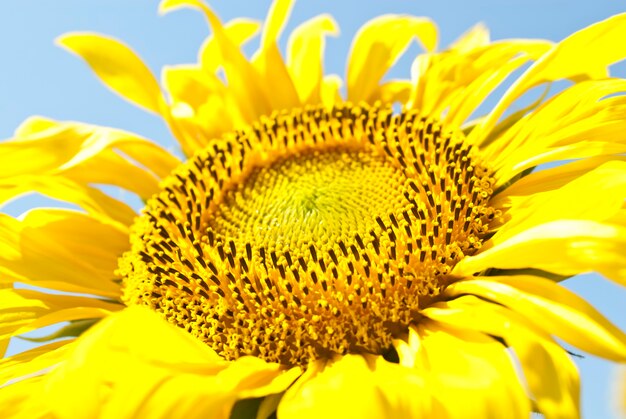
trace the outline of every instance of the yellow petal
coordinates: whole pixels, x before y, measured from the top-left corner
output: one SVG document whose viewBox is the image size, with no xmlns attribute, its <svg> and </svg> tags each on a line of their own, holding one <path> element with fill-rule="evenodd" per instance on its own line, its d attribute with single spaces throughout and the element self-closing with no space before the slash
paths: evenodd
<svg viewBox="0 0 626 419">
<path fill-rule="evenodd" d="M 612 96 L 626 92 L 626 81 L 617 79 L 584 82 L 568 88 L 519 121 L 488 145 L 483 153 L 496 171 L 499 186 L 524 170 L 545 162 L 620 153 L 626 151 L 626 141 L 621 134 L 626 128 L 623 116 L 626 111 L 626 99 L 622 96 Z"/>
<path fill-rule="evenodd" d="M 173 115 L 177 118 L 187 117 L 175 108 L 183 102 L 190 110 L 190 115 L 195 114 L 208 98 L 211 94 L 222 94 L 226 91 L 226 87 L 216 75 L 207 71 L 198 65 L 178 65 L 174 66 L 167 66 L 163 68 L 161 76 L 163 85 L 172 99 Z"/>
<path fill-rule="evenodd" d="M 26 325 L 38 316 L 46 312 L 46 306 L 39 299 L 31 300 L 10 289 L 5 288 L 0 290 L 0 295 L 2 298 L 2 306 L 0 309 L 0 340 L 3 342 L 8 342 L 14 331 Z"/>
<path fill-rule="evenodd" d="M 245 381 L 241 381 L 237 387 L 237 399 L 255 398 L 268 396 L 283 392 L 299 378 L 302 374 L 302 369 L 299 367 L 292 367 L 279 374 L 268 376 L 267 371 L 275 369 L 276 365 L 269 366 L 257 358 L 253 357 L 247 357 L 242 359 L 230 366 L 228 373 L 234 375 L 245 375 L 250 373 L 246 369 L 256 369 L 261 368 L 261 371 L 256 375 L 250 375 Z"/>
<path fill-rule="evenodd" d="M 117 187 L 133 193 L 143 200 L 149 199 L 155 192 L 159 190 L 158 185 L 159 178 L 145 168 L 136 164 L 127 157 L 121 155 L 117 150 L 111 149 L 107 149 L 90 158 L 87 158 L 79 163 L 72 166 L 67 166 L 62 168 L 58 171 L 59 176 L 76 182 L 84 186 L 97 184 L 102 185 L 109 185 Z"/>
<path fill-rule="evenodd" d="M 463 89 L 457 97 L 450 101 L 450 113 L 446 115 L 444 121 L 451 126 L 457 127 L 461 126 L 487 97 L 490 94 L 513 72 L 533 58 L 527 54 L 513 58 L 495 67 L 491 67 L 492 72 L 486 69 L 481 74 L 468 84 L 467 88 Z"/>
<path fill-rule="evenodd" d="M 511 170 L 503 169 L 495 172 L 496 184 L 493 186 L 498 187 L 503 185 L 528 168 L 532 168 L 544 163 L 557 162 L 567 160 L 584 159 L 592 157 L 614 155 L 622 154 L 626 152 L 626 144 L 619 135 L 623 128 L 617 125 L 626 125 L 624 122 L 620 122 L 612 128 L 599 125 L 589 131 L 596 131 L 594 132 L 580 131 L 581 138 L 585 135 L 603 137 L 602 139 L 597 140 L 584 140 L 573 143 L 555 147 L 548 147 L 531 156 L 529 155 L 523 156 L 521 152 L 519 157 L 526 157 Z"/>
<path fill-rule="evenodd" d="M 106 304 L 108 308 L 90 307 L 72 307 L 52 312 L 41 316 L 11 333 L 12 336 L 17 336 L 52 325 L 56 325 L 60 323 L 82 320 L 87 320 L 103 318 L 115 311 L 119 310 L 123 307 L 121 304 L 109 303 L 93 303 L 93 305 L 99 304 L 103 305 Z M 92 304 L 90 301 L 84 304 Z M 67 301 L 71 303 L 72 299 Z M 2 336 L 3 339 L 8 336 Z"/>
<path fill-rule="evenodd" d="M 94 298 L 43 293 L 38 291 L 23 289 L 0 289 L 0 298 L 2 305 L 0 312 L 0 340 L 7 340 L 13 337 L 47 326 L 67 321 L 102 318 L 112 312 L 123 308 L 120 304 L 109 302 Z"/>
<path fill-rule="evenodd" d="M 261 49 L 267 48 L 278 40 L 286 22 L 288 19 L 294 4 L 294 0 L 274 0 L 271 6 L 265 21 L 265 25 L 261 40 Z"/>
<path fill-rule="evenodd" d="M 594 117 L 596 113 L 604 108 L 606 97 L 612 94 L 626 91 L 626 81 L 618 79 L 602 79 L 582 82 L 565 89 L 525 117 L 523 122 L 519 121 L 497 138 L 494 144 L 490 144 L 485 148 L 485 152 L 499 161 L 503 160 L 501 154 L 505 154 L 505 157 L 523 150 L 530 145 L 534 146 L 545 144 L 542 137 L 546 135 L 552 136 L 563 131 L 572 133 L 569 129 L 570 123 L 577 123 L 582 119 Z M 552 140 L 547 144 L 552 146 Z"/>
<path fill-rule="evenodd" d="M 456 50 L 461 53 L 465 53 L 477 48 L 483 47 L 488 45 L 490 41 L 490 33 L 488 28 L 483 23 L 479 23 L 463 34 L 454 42 L 450 45 L 450 49 Z"/>
<path fill-rule="evenodd" d="M 530 196 L 531 195 L 555 190 L 567 184 L 572 181 L 581 177 L 608 162 L 615 161 L 626 161 L 626 156 L 601 156 L 597 157 L 584 159 L 568 163 L 547 169 L 535 171 L 527 175 L 516 181 L 494 197 L 494 206 L 502 206 L 507 199 Z"/>
<path fill-rule="evenodd" d="M 325 35 L 329 34 L 334 36 L 338 35 L 338 27 L 331 15 L 319 15 L 303 23 L 294 30 L 290 36 L 288 43 L 287 66 L 302 104 L 317 104 L 321 102 L 321 92 L 323 77 L 323 55 L 325 47 Z"/>
<path fill-rule="evenodd" d="M 626 52 L 623 41 L 626 36 L 626 14 L 620 14 L 594 24 L 573 34 L 556 45 L 522 75 L 505 93 L 487 119 L 476 128 L 469 136 L 470 140 L 480 144 L 487 134 L 505 111 L 521 94 L 540 83 L 566 79 L 602 78 L 607 76 L 607 66 L 626 58 Z"/>
<path fill-rule="evenodd" d="M 412 332 L 419 340 L 419 345 L 414 352 L 403 355 L 411 360 L 417 373 L 424 377 L 433 398 L 433 417 L 443 417 L 458 418 L 462 417 L 491 418 L 509 417 L 514 418 L 528 418 L 530 411 L 530 405 L 525 391 L 515 370 L 513 361 L 502 344 L 494 339 L 484 334 L 472 331 L 460 331 L 423 319 Z M 408 359 L 402 360 L 405 364 Z"/>
<path fill-rule="evenodd" d="M 26 120 L 16 131 L 16 139 L 0 142 L 0 163 L 3 167 L 2 176 L 7 177 L 23 174 L 29 174 L 53 171 L 64 164 L 80 151 L 82 140 L 78 133 L 73 133 L 68 125 L 37 117 L 33 117 Z"/>
<path fill-rule="evenodd" d="M 546 41 L 528 40 L 508 40 L 486 45 L 475 44 L 474 49 L 466 50 L 473 43 L 469 43 L 460 49 L 452 49 L 437 53 L 421 55 L 417 57 L 412 66 L 412 76 L 413 88 L 407 106 L 442 119 L 453 127 L 459 127 L 467 119 L 495 88 L 501 84 L 510 74 L 524 64 L 541 56 L 551 45 Z"/>
<path fill-rule="evenodd" d="M 136 216 L 135 211 L 127 205 L 105 194 L 97 189 L 60 176 L 33 176 L 23 175 L 0 181 L 0 207 L 14 199 L 24 195 L 36 192 L 48 197 L 77 205 L 98 220 L 118 228 L 123 229 L 131 224 Z"/>
<path fill-rule="evenodd" d="M 434 417 L 437 410 L 435 398 L 432 389 L 428 389 L 428 381 L 420 371 L 416 371 L 397 364 L 388 362 L 382 357 L 377 357 L 373 360 L 368 361 L 373 365 L 373 369 L 376 379 L 380 380 L 380 391 L 383 395 L 388 407 L 387 416 L 392 418 L 399 417 Z"/>
<path fill-rule="evenodd" d="M 85 179 L 85 172 L 79 173 L 85 163 L 90 171 L 98 171 L 88 183 L 106 180 L 113 184 L 122 185 L 137 193 L 150 195 L 158 190 L 157 180 L 168 175 L 180 162 L 176 157 L 152 142 L 124 131 L 73 122 L 58 122 L 35 117 L 26 121 L 18 131 L 18 136 L 12 140 L 0 143 L 0 164 L 3 168 L 2 176 L 8 178 L 23 174 L 59 174 L 73 171 L 76 178 Z M 121 158 L 112 153 L 120 153 L 127 158 Z M 136 163 L 146 168 L 141 169 Z"/>
<path fill-rule="evenodd" d="M 282 418 L 354 417 L 359 418 L 429 417 L 429 395 L 421 376 L 412 370 L 386 361 L 380 357 L 353 355 L 346 355 L 326 364 L 322 361 L 309 364 L 307 371 L 284 395 L 279 405 L 277 415 Z"/>
<path fill-rule="evenodd" d="M 621 362 L 626 361 L 626 335 L 611 323 L 589 304 L 575 294 L 556 283 L 543 278 L 527 276 L 516 276 L 512 277 L 492 277 L 458 282 L 446 288 L 445 294 L 454 297 L 470 294 L 493 301 L 506 306 L 532 320 L 549 333 L 554 335 L 590 354 Z"/>
<path fill-rule="evenodd" d="M 140 137 L 123 131 L 110 129 L 82 124 L 70 123 L 65 124 L 61 123 L 80 135 L 82 149 L 60 168 L 65 169 L 79 165 L 84 161 L 98 155 L 101 151 L 111 149 L 118 150 L 151 171 L 158 179 L 168 176 L 173 169 L 180 164 L 179 160 L 169 152 L 152 142 Z"/>
<path fill-rule="evenodd" d="M 267 386 L 283 374 L 278 364 L 269 364 L 257 358 L 244 357 L 229 363 L 186 332 L 169 324 L 154 312 L 142 307 L 131 307 L 105 319 L 82 335 L 66 358 L 46 379 L 46 391 L 38 395 L 59 418 L 89 417 L 122 418 L 148 417 L 153 418 L 228 418 L 234 401 L 247 391 Z M 282 392 L 289 383 L 283 382 L 267 391 Z"/>
<path fill-rule="evenodd" d="M 626 255 L 623 251 L 626 245 L 626 228 L 592 221 L 574 220 L 562 220 L 542 224 L 522 232 L 493 246 L 485 246 L 478 254 L 464 258 L 454 268 L 452 274 L 466 276 L 491 268 L 514 269 L 535 268 L 566 276 L 593 271 L 598 272 L 615 281 L 626 284 Z"/>
<path fill-rule="evenodd" d="M 413 86 L 412 82 L 405 80 L 391 80 L 380 85 L 376 92 L 372 93 L 372 99 L 381 101 L 383 103 L 391 104 L 398 103 L 403 104 L 408 103 Z"/>
<path fill-rule="evenodd" d="M 504 217 L 506 222 L 489 241 L 496 244 L 518 233 L 543 223 L 565 219 L 574 220 L 606 221 L 617 213 L 622 207 L 626 193 L 626 162 L 618 161 L 608 162 L 555 190 L 530 195 L 522 198 L 508 197 L 506 190 L 492 202 L 495 207 L 509 208 Z"/>
<path fill-rule="evenodd" d="M 171 67 L 164 67 L 162 74 L 163 83 L 172 99 L 170 110 L 172 118 L 171 123 L 176 130 L 178 139 L 185 154 L 190 157 L 198 150 L 206 147 L 210 142 L 220 138 L 223 134 L 243 125 L 245 120 L 232 94 L 217 76 L 208 72 L 196 65 L 183 65 Z"/>
<path fill-rule="evenodd" d="M 159 12 L 163 14 L 180 8 L 189 7 L 198 9 L 203 12 L 209 23 L 223 59 L 222 65 L 229 83 L 229 87 L 237 101 L 238 105 L 248 122 L 252 122 L 262 115 L 269 115 L 272 110 L 267 91 L 261 77 L 256 70 L 241 52 L 238 46 L 233 43 L 226 33 L 224 27 L 216 15 L 206 4 L 199 0 L 162 0 L 159 6 Z"/>
<path fill-rule="evenodd" d="M 92 33 L 69 33 L 57 39 L 58 44 L 84 59 L 102 81 L 106 85 L 124 98 L 149 111 L 160 114 L 165 103 L 158 83 L 150 70 L 132 50 L 122 43 L 112 38 Z"/>
<path fill-rule="evenodd" d="M 162 72 L 162 82 L 171 99 L 169 111 L 168 123 L 179 142 L 186 156 L 191 156 L 199 149 L 206 147 L 211 140 L 218 138 L 224 133 L 242 125 L 244 119 L 232 93 L 218 76 L 218 70 L 224 61 L 219 43 L 215 36 L 210 35 L 201 46 L 198 56 L 198 65 L 182 65 L 164 68 Z M 256 34 L 260 26 L 258 22 L 245 19 L 235 19 L 224 26 L 224 34 L 235 46 L 240 47 Z"/>
<path fill-rule="evenodd" d="M 287 109 L 300 106 L 301 104 L 296 89 L 287 69 L 277 45 L 273 44 L 260 52 L 253 61 L 253 65 L 258 72 L 262 79 L 263 86 L 267 87 L 268 94 L 267 96 L 272 109 Z"/>
<path fill-rule="evenodd" d="M 514 351 L 519 360 L 529 389 L 535 400 L 538 410 L 547 418 L 579 418 L 579 381 L 577 369 L 565 351 L 552 341 L 550 337 L 516 313 L 499 305 L 486 302 L 473 296 L 463 296 L 449 302 L 436 304 L 422 311 L 426 317 L 462 330 L 473 330 L 502 338 Z"/>
<path fill-rule="evenodd" d="M 68 350 L 71 348 L 73 340 L 66 339 L 42 345 L 28 351 L 0 360 L 0 386 L 4 385 L 11 380 L 17 379 L 35 374 L 51 367 L 63 359 Z"/>
<path fill-rule="evenodd" d="M 21 419 L 25 418 L 34 419 L 47 419 L 51 417 L 51 413 L 43 404 L 40 400 L 32 396 L 41 392 L 43 388 L 43 381 L 41 377 L 35 377 L 24 380 L 12 385 L 4 387 L 0 389 L 0 404 L 2 407 L 2 414 L 5 419 Z"/>
<path fill-rule="evenodd" d="M 384 15 L 371 20 L 362 27 L 354 39 L 347 67 L 347 83 L 348 99 L 353 102 L 368 101 L 372 93 L 377 87 L 380 81 L 389 69 L 408 47 L 412 39 L 418 39 L 428 51 L 433 50 L 437 43 L 437 29 L 434 23 L 425 18 L 401 15 Z"/>
<path fill-rule="evenodd" d="M 293 0 L 274 0 L 269 10 L 261 40 L 261 45 L 253 60 L 253 65 L 261 76 L 268 93 L 267 97 L 273 109 L 287 109 L 301 105 L 296 89 L 278 47 L 278 39 L 291 12 L 293 5 Z"/>
<path fill-rule="evenodd" d="M 324 77 L 322 84 L 321 91 L 321 96 L 322 104 L 327 108 L 332 108 L 333 105 L 342 101 L 340 90 L 342 86 L 342 82 L 341 78 L 337 75 L 330 75 Z"/>
<path fill-rule="evenodd" d="M 127 234 L 84 214 L 73 211 L 42 209 L 30 211 L 21 222 L 6 215 L 0 213 L 0 270 L 2 274 L 0 281 L 5 283 L 15 281 L 65 291 L 100 295 L 110 297 L 117 297 L 120 293 L 120 287 L 114 280 L 113 274 L 117 267 L 117 258 L 130 247 Z"/>
<path fill-rule="evenodd" d="M 621 227 L 626 227 L 626 204 L 625 202 L 625 206 L 609 220 L 608 221 L 612 224 L 617 225 Z"/>
<path fill-rule="evenodd" d="M 224 32 L 233 44 L 241 47 L 258 33 L 260 26 L 259 22 L 253 20 L 238 18 L 224 24 Z M 214 36 L 209 36 L 202 45 L 199 52 L 198 61 L 202 69 L 207 73 L 214 74 L 221 65 L 223 60 L 218 42 Z"/>
<path fill-rule="evenodd" d="M 39 133 L 44 131 L 54 129 L 57 125 L 57 121 L 49 119 L 44 117 L 38 116 L 32 116 L 24 120 L 15 130 L 13 135 L 17 138 L 25 138 Z"/>
</svg>

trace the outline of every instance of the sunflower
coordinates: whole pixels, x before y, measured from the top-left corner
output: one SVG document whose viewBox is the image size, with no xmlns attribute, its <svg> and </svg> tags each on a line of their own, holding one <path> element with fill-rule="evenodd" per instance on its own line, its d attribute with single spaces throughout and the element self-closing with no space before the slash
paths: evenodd
<svg viewBox="0 0 626 419">
<path fill-rule="evenodd" d="M 162 87 L 138 57 L 118 40 L 86 32 L 61 36 L 59 44 L 83 58 L 108 87 L 135 104 L 164 118 L 186 155 L 184 162 L 149 140 L 117 129 L 31 117 L 18 128 L 14 138 L 0 144 L 3 201 L 33 191 L 77 206 L 80 210 L 34 208 L 17 219 L 0 213 L 2 231 L 0 344 L 5 354 L 9 339 L 55 324 L 58 329 L 36 348 L 4 358 L 0 364 L 0 400 L 6 417 L 112 418 L 289 417 L 527 417 L 534 411 L 551 418 L 579 417 L 579 377 L 564 343 L 608 360 L 626 362 L 626 335 L 559 282 L 579 273 L 594 271 L 626 285 L 626 161 L 626 80 L 610 78 L 606 67 L 625 57 L 626 15 L 618 15 L 581 30 L 557 44 L 536 40 L 490 41 L 486 28 L 477 25 L 445 50 L 437 51 L 437 28 L 428 18 L 385 14 L 365 24 L 356 35 L 348 59 L 344 100 L 340 77 L 323 74 L 324 39 L 338 30 L 331 16 L 321 15 L 304 22 L 290 34 L 285 60 L 277 43 L 292 6 L 291 0 L 275 0 L 263 27 L 258 51 L 249 60 L 240 50 L 259 30 L 259 23 L 239 18 L 225 24 L 200 0 L 163 0 L 159 7 L 162 14 L 184 6 L 201 10 L 213 32 L 202 46 L 197 64 L 164 69 Z M 426 51 L 415 59 L 410 80 L 382 81 L 387 71 L 416 38 Z M 512 106 L 526 91 L 564 78 L 573 82 L 570 87 L 516 111 Z M 144 200 L 140 213 L 96 187 L 105 184 L 128 190 Z M 514 80 L 490 112 L 474 119 L 479 104 L 514 75 Z"/>
</svg>

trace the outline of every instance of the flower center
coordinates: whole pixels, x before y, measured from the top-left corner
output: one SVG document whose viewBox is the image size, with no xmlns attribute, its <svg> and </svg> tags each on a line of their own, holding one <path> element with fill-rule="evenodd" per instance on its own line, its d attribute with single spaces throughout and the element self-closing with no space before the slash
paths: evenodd
<svg viewBox="0 0 626 419">
<path fill-rule="evenodd" d="M 318 108 L 276 114 L 243 131 L 234 133 L 214 143 L 182 165 L 164 182 L 162 191 L 150 200 L 132 229 L 132 249 L 121 258 L 119 273 L 124 279 L 124 299 L 127 304 L 143 304 L 156 310 L 172 323 L 187 330 L 229 360 L 248 354 L 288 365 L 304 364 L 313 359 L 348 353 L 383 353 L 419 316 L 419 310 L 449 283 L 448 272 L 463 256 L 473 253 L 479 246 L 493 211 L 488 205 L 493 180 L 461 133 L 445 131 L 440 124 L 411 110 L 395 116 L 389 108 L 344 105 L 329 111 Z"/>
<path fill-rule="evenodd" d="M 390 209 L 399 208 L 406 205 L 406 200 L 402 193 L 405 189 L 405 177 L 382 156 L 347 147 L 333 147 L 321 150 L 317 149 L 303 150 L 281 158 L 266 166 L 253 169 L 244 181 L 235 185 L 227 192 L 214 217 L 210 218 L 209 225 L 219 237 L 233 240 L 238 248 L 249 243 L 255 249 L 263 248 L 281 255 L 287 253 L 310 258 L 310 245 L 325 254 L 334 247 L 338 252 L 337 243 L 354 241 L 356 235 L 365 238 L 376 226 L 376 216 L 386 217 Z"/>
</svg>

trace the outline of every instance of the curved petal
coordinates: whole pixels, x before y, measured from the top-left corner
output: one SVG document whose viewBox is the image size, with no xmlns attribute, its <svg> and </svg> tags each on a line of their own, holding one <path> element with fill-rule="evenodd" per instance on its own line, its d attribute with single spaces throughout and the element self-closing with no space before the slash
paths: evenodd
<svg viewBox="0 0 626 419">
<path fill-rule="evenodd" d="M 611 323 L 589 304 L 575 294 L 558 284 L 543 278 L 527 276 L 517 276 L 513 277 L 488 277 L 458 282 L 447 287 L 444 294 L 453 297 L 470 294 L 493 301 L 506 306 L 532 320 L 549 333 L 556 336 L 586 352 L 619 362 L 626 362 L 626 335 Z"/>
<path fill-rule="evenodd" d="M 623 40 L 626 36 L 626 14 L 619 14 L 580 30 L 557 44 L 532 66 L 509 88 L 489 115 L 487 119 L 480 123 L 469 135 L 470 141 L 480 144 L 504 112 L 521 94 L 540 83 L 566 79 L 603 78 L 608 75 L 607 66 L 626 58 L 626 51 Z"/>
<path fill-rule="evenodd" d="M 525 170 L 546 162 L 602 155 L 623 153 L 626 149 L 626 141 L 622 134 L 626 129 L 626 122 L 623 117 L 626 112 L 626 81 L 618 79 L 607 79 L 582 82 L 562 92 L 520 120 L 486 147 L 482 153 L 496 171 L 497 186 L 501 185 L 517 174 Z"/>
<path fill-rule="evenodd" d="M 228 22 L 224 26 L 224 32 L 234 45 L 241 47 L 258 33 L 260 26 L 259 22 L 252 20 L 239 18 Z M 209 36 L 205 41 L 201 47 L 198 56 L 198 61 L 202 69 L 207 73 L 214 74 L 221 65 L 223 60 L 218 42 L 214 36 Z"/>
<path fill-rule="evenodd" d="M 61 46 L 83 58 L 98 76 L 104 84 L 129 101 L 149 111 L 160 114 L 165 104 L 159 85 L 151 71 L 133 51 L 121 42 L 112 38 L 92 33 L 69 33 L 58 38 L 56 42 Z"/>
<path fill-rule="evenodd" d="M 0 180 L 0 207 L 21 196 L 36 192 L 48 197 L 77 205 L 91 215 L 101 221 L 123 229 L 131 224 L 136 215 L 135 211 L 127 205 L 107 195 L 99 190 L 60 176 L 29 176 L 25 175 L 6 180 Z"/>
<path fill-rule="evenodd" d="M 89 183 L 104 181 L 116 185 L 122 185 L 143 196 L 156 192 L 158 179 L 167 176 L 181 161 L 156 144 L 135 135 L 118 130 L 73 122 L 61 122 L 35 117 L 24 122 L 18 130 L 16 138 L 0 143 L 0 164 L 3 168 L 2 175 L 6 180 L 21 175 L 62 175 Z M 94 172 L 92 179 L 83 169 Z"/>
<path fill-rule="evenodd" d="M 6 341 L 13 337 L 47 326 L 67 321 L 102 318 L 114 311 L 120 310 L 123 306 L 116 303 L 104 301 L 96 298 L 82 297 L 44 293 L 37 291 L 22 289 L 1 289 L 0 294 L 3 304 L 0 310 L 0 340 Z"/>
<path fill-rule="evenodd" d="M 147 200 L 159 189 L 158 184 L 160 177 L 156 177 L 150 170 L 135 163 L 128 156 L 124 156 L 115 149 L 106 149 L 98 153 L 98 155 L 87 159 L 76 165 L 61 169 L 58 175 L 83 185 L 109 185 L 121 188 L 125 190 L 133 193 L 143 200 Z"/>
<path fill-rule="evenodd" d="M 279 365 L 267 363 L 257 358 L 244 357 L 232 362 L 225 361 L 205 345 L 184 331 L 170 325 L 154 312 L 141 307 L 132 307 L 106 318 L 82 335 L 64 361 L 45 378 L 45 390 L 36 395 L 60 418 L 97 417 L 131 418 L 138 417 L 163 418 L 227 418 L 237 398 L 246 397 L 262 387 L 269 394 L 282 392 L 292 381 L 279 379 L 284 373 Z M 289 378 L 293 381 L 294 373 L 287 371 Z"/>
<path fill-rule="evenodd" d="M 408 102 L 413 86 L 412 82 L 405 80 L 391 80 L 380 85 L 376 92 L 372 96 L 373 101 L 379 100 L 383 103 L 393 104 L 398 103 L 405 104 Z"/>
<path fill-rule="evenodd" d="M 484 246 L 478 254 L 464 258 L 453 269 L 452 274 L 465 277 L 490 268 L 513 269 L 535 268 L 567 276 L 585 272 L 596 271 L 617 282 L 626 285 L 626 228 L 620 226 L 580 220 L 560 220 L 539 225 L 519 233 L 493 246 Z"/>
<path fill-rule="evenodd" d="M 321 96 L 322 104 L 327 108 L 332 108 L 333 105 L 342 101 L 340 93 L 341 88 L 343 83 L 341 79 L 338 75 L 332 74 L 324 77 L 321 88 Z"/>
<path fill-rule="evenodd" d="M 510 198 L 516 199 L 544 192 L 555 190 L 583 176 L 606 163 L 613 161 L 626 161 L 626 156 L 599 156 L 575 161 L 547 169 L 535 171 L 525 176 L 508 186 L 495 196 L 491 202 L 500 207 L 502 202 Z"/>
<path fill-rule="evenodd" d="M 238 46 L 233 43 L 226 33 L 224 27 L 217 16 L 206 4 L 199 0 L 162 0 L 159 6 L 159 13 L 164 14 L 180 8 L 189 7 L 202 11 L 209 22 L 223 58 L 222 64 L 231 89 L 241 111 L 249 122 L 253 121 L 262 115 L 269 115 L 272 109 L 266 89 L 261 81 L 261 77 L 253 66 L 244 56 Z"/>
<path fill-rule="evenodd" d="M 177 128 L 177 138 L 186 156 L 192 156 L 196 151 L 206 147 L 210 142 L 220 138 L 223 134 L 246 124 L 245 117 L 241 112 L 232 93 L 215 74 L 209 73 L 197 65 L 183 65 L 171 67 L 165 67 L 162 72 L 163 83 L 172 99 L 170 110 L 172 117 L 171 123 Z"/>
<path fill-rule="evenodd" d="M 458 95 L 451 100 L 449 107 L 450 111 L 445 117 L 444 122 L 450 126 L 456 127 L 460 127 L 489 95 L 508 77 L 516 70 L 529 61 L 533 59 L 531 55 L 525 54 L 513 58 L 496 66 L 490 66 L 491 72 L 488 68 L 483 69 L 482 73 L 469 83 L 466 88 L 460 91 Z"/>
<path fill-rule="evenodd" d="M 302 104 L 317 104 L 321 102 L 321 91 L 323 79 L 323 58 L 326 34 L 336 36 L 338 32 L 338 25 L 330 15 L 319 15 L 303 23 L 292 32 L 288 41 L 287 64 L 288 69 Z"/>
<path fill-rule="evenodd" d="M 355 36 L 348 61 L 346 78 L 347 82 L 348 100 L 354 102 L 370 100 L 370 96 L 376 89 L 381 79 L 407 48 L 413 39 L 418 39 L 428 52 L 433 50 L 437 43 L 437 29 L 434 23 L 427 18 L 404 15 L 389 15 L 380 16 L 366 23 Z"/>
<path fill-rule="evenodd" d="M 69 340 L 66 339 L 46 344 L 10 357 L 1 359 L 0 362 L 0 387 L 4 386 L 10 381 L 29 376 L 50 368 L 62 360 L 67 352 L 72 346 L 73 339 Z"/>
<path fill-rule="evenodd" d="M 431 414 L 429 391 L 420 375 L 410 369 L 387 362 L 382 357 L 351 355 L 347 355 L 328 362 L 320 361 L 309 364 L 307 371 L 294 385 L 287 390 L 280 403 L 277 411 L 278 417 L 285 418 L 354 417 L 374 417 L 381 418 L 404 417 L 427 417 Z"/>
<path fill-rule="evenodd" d="M 443 52 L 417 56 L 412 67 L 412 78 L 413 86 L 408 103 L 409 108 L 419 109 L 422 113 L 437 117 L 441 117 L 448 126 L 458 128 L 466 121 L 481 103 L 487 98 L 489 94 L 517 69 L 529 61 L 536 59 L 550 47 L 550 42 L 535 40 L 506 40 L 491 44 L 469 43 L 461 44 L 460 49 L 452 48 Z"/>
<path fill-rule="evenodd" d="M 225 60 L 222 54 L 219 40 L 211 34 L 204 42 L 199 51 L 197 65 L 188 65 L 166 66 L 162 71 L 162 83 L 171 100 L 167 121 L 182 147 L 184 154 L 191 157 L 198 149 L 206 147 L 209 142 L 220 137 L 223 133 L 245 124 L 245 119 L 237 104 L 235 95 L 218 75 L 218 71 Z M 245 19 L 235 19 L 223 25 L 224 34 L 235 47 L 240 47 L 256 34 L 260 26 L 258 22 Z"/>
<path fill-rule="evenodd" d="M 33 397 L 33 395 L 41 392 L 43 388 L 43 379 L 40 377 L 34 377 L 0 388 L 0 403 L 3 407 L 2 413 L 4 418 L 11 419 L 20 419 L 25 418 L 40 419 L 51 418 L 51 411 L 45 407 L 41 401 Z"/>
<path fill-rule="evenodd" d="M 451 49 L 461 52 L 468 52 L 474 49 L 488 45 L 490 42 L 490 33 L 488 28 L 482 23 L 478 23 L 463 34 L 455 41 L 450 46 Z"/>
<path fill-rule="evenodd" d="M 261 48 L 263 49 L 268 47 L 272 44 L 276 43 L 282 32 L 292 10 L 294 4 L 294 0 L 274 0 L 271 6 L 266 19 L 265 20 L 265 25 L 261 40 Z"/>
<path fill-rule="evenodd" d="M 268 93 L 267 97 L 274 110 L 287 109 L 301 105 L 300 99 L 278 46 L 278 39 L 291 12 L 294 0 L 274 0 L 268 14 L 261 39 L 261 46 L 252 60 L 253 65 L 260 75 Z"/>
<path fill-rule="evenodd" d="M 531 410 L 528 398 L 514 367 L 514 363 L 503 344 L 484 334 L 472 331 L 459 331 L 428 320 L 420 320 L 420 325 L 409 327 L 408 342 L 399 340 L 395 342 L 400 359 L 400 363 L 416 370 L 416 373 L 423 377 L 433 398 L 433 417 L 458 418 L 462 417 L 491 418 L 507 417 L 516 418 L 527 418 Z"/>
<path fill-rule="evenodd" d="M 84 214 L 73 211 L 41 209 L 31 211 L 20 221 L 0 213 L 0 267 L 2 283 L 23 282 L 42 287 L 48 287 L 62 291 L 100 295 L 114 298 L 120 295 L 120 285 L 113 281 L 118 257 L 130 247 L 127 232 L 119 230 Z"/>
<path fill-rule="evenodd" d="M 214 72 L 209 72 L 200 66 L 194 64 L 192 65 L 187 65 L 165 66 L 162 71 L 162 83 L 170 96 L 172 101 L 172 115 L 177 119 L 196 114 L 203 105 L 204 105 L 211 95 L 225 95 L 227 88 Z M 182 103 L 187 107 L 183 110 L 178 108 Z"/>
<path fill-rule="evenodd" d="M 497 304 L 487 303 L 473 296 L 464 296 L 448 302 L 438 303 L 422 311 L 424 315 L 434 320 L 462 330 L 473 330 L 502 338 L 514 351 L 520 362 L 527 384 L 539 411 L 547 418 L 572 418 L 579 417 L 579 382 L 578 373 L 575 366 L 565 351 L 552 341 L 550 337 L 516 313 Z"/>
<path fill-rule="evenodd" d="M 529 196 L 517 198 L 512 196 L 507 197 L 506 190 L 489 204 L 495 207 L 508 209 L 503 218 L 505 223 L 490 240 L 496 245 L 518 233 L 543 223 L 565 219 L 573 220 L 578 219 L 594 221 L 606 221 L 621 210 L 626 194 L 626 162 L 618 161 L 610 161 L 588 172 L 557 189 L 545 192 L 534 193 Z"/>
</svg>

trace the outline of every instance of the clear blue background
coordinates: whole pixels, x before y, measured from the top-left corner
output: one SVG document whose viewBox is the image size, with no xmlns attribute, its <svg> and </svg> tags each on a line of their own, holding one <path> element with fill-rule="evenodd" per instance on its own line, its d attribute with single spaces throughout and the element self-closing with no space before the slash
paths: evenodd
<svg viewBox="0 0 626 419">
<path fill-rule="evenodd" d="M 8 138 L 19 123 L 30 115 L 37 114 L 63 120 L 76 120 L 116 127 L 135 132 L 172 148 L 173 139 L 160 120 L 121 100 L 101 85 L 81 61 L 53 45 L 53 39 L 67 31 L 84 30 L 101 32 L 122 39 L 134 48 L 157 75 L 163 65 L 195 62 L 198 47 L 209 32 L 201 14 L 191 11 L 183 11 L 160 17 L 156 13 L 158 2 L 154 0 L 31 0 L 9 1 L 4 0 L 0 19 L 0 138 Z M 327 41 L 326 72 L 343 74 L 344 62 L 353 35 L 366 20 L 383 13 L 407 13 L 431 17 L 440 25 L 440 45 L 445 46 L 474 24 L 481 21 L 488 25 L 494 39 L 511 38 L 539 38 L 559 40 L 579 29 L 613 14 L 626 11 L 626 3 L 614 0 L 592 1 L 506 1 L 502 0 L 464 1 L 400 1 L 310 0 L 297 3 L 286 31 L 318 13 L 328 12 L 334 15 L 341 28 L 341 36 Z M 583 415 L 587 418 L 605 418 L 616 417 L 613 385 L 616 377 L 617 365 L 588 356 L 576 361 L 582 373 Z M 584 275 L 567 281 L 567 286 L 587 299 L 622 329 L 626 329 L 626 290 L 594 275 Z M 270 1 L 221 1 L 210 2 L 224 20 L 245 16 L 262 19 L 266 13 Z M 49 203 L 38 196 L 10 204 L 4 211 L 17 215 L 28 205 Z M 408 76 L 410 63 L 418 48 L 414 46 L 393 72 L 393 76 Z M 626 76 L 626 65 L 617 65 L 613 74 Z M 13 345 L 12 350 L 20 350 L 20 345 Z"/>
</svg>

